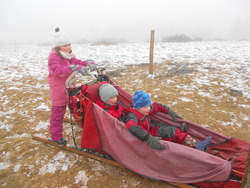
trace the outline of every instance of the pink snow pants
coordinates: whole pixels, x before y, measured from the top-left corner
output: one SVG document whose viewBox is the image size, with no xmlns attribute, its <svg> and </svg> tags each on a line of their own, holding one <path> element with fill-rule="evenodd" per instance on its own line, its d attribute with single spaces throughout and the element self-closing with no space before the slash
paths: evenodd
<svg viewBox="0 0 250 188">
<path fill-rule="evenodd" d="M 64 115 L 66 111 L 66 105 L 64 106 L 52 106 L 51 112 L 50 123 L 50 131 L 51 137 L 53 141 L 56 141 L 62 138 L 63 138 L 63 121 Z"/>
</svg>

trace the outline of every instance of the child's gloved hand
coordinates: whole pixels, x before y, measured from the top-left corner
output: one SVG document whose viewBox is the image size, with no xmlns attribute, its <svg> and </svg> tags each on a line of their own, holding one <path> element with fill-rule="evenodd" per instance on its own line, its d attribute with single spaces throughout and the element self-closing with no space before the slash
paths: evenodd
<svg viewBox="0 0 250 188">
<path fill-rule="evenodd" d="M 70 89 L 68 92 L 69 96 L 77 96 L 80 92 L 82 88 L 82 86 L 79 87 Z"/>
<path fill-rule="evenodd" d="M 87 62 L 91 72 L 96 70 L 97 66 L 97 64 L 92 60 L 88 60 Z"/>
<path fill-rule="evenodd" d="M 177 113 L 170 109 L 168 110 L 168 114 L 172 117 L 175 122 L 178 120 L 175 118 L 184 119 L 180 117 Z"/>
<path fill-rule="evenodd" d="M 154 149 L 163 150 L 164 148 L 163 144 L 160 142 L 158 141 L 161 140 L 161 137 L 155 137 L 151 135 L 150 135 L 149 139 L 146 141 L 150 146 L 153 150 Z"/>
<path fill-rule="evenodd" d="M 87 70 L 84 66 L 78 65 L 70 65 L 71 70 L 74 71 L 78 71 L 84 75 L 88 74 Z"/>
</svg>

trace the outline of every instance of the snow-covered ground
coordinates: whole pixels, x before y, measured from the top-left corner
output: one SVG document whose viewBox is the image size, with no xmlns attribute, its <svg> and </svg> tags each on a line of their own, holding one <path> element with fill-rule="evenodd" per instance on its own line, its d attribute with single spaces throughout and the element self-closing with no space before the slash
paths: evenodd
<svg viewBox="0 0 250 188">
<path fill-rule="evenodd" d="M 48 85 L 43 83 L 47 76 L 47 58 L 52 46 L 0 46 L 0 81 L 2 84 L 0 91 L 1 108 L 0 113 L 1 120 L 0 125 L 1 135 L 6 135 L 6 138 L 0 138 L 2 147 L 1 151 L 0 166 L 0 172 L 11 168 L 14 174 L 21 171 L 22 167 L 30 170 L 25 176 L 30 176 L 35 173 L 38 177 L 48 173 L 56 173 L 57 170 L 68 171 L 77 160 L 75 156 L 69 156 L 60 151 L 50 158 L 46 153 L 42 159 L 38 157 L 33 163 L 29 164 L 11 160 L 10 159 L 11 154 L 7 146 L 11 141 L 20 138 L 31 138 L 31 134 L 24 132 L 15 132 L 16 126 L 7 120 L 19 115 L 26 119 L 29 113 L 25 107 L 30 104 L 34 104 L 32 111 L 38 111 L 49 112 L 49 101 L 44 103 L 42 97 L 33 98 L 28 98 L 26 103 L 15 104 L 10 107 L 7 107 L 11 102 L 6 93 L 8 91 L 25 91 L 31 91 L 35 88 L 48 91 Z M 197 89 L 201 85 L 206 85 L 215 84 L 211 78 L 218 78 L 221 86 L 225 86 L 242 92 L 244 97 L 250 99 L 250 41 L 208 41 L 206 42 L 176 43 L 155 43 L 154 50 L 154 63 L 160 63 L 170 61 L 174 64 L 186 64 L 190 67 L 194 67 L 200 73 L 207 73 L 207 76 L 195 77 L 190 89 Z M 79 59 L 92 59 L 99 63 L 103 63 L 111 70 L 115 70 L 119 68 L 123 68 L 127 65 L 148 63 L 149 59 L 149 43 L 130 43 L 105 46 L 92 46 L 88 44 L 80 45 L 72 45 L 74 52 Z M 75 175 L 72 184 L 82 182 L 81 186 L 86 187 L 88 182 L 91 178 L 84 169 L 80 169 Z M 49 120 L 45 121 L 38 121 L 31 129 L 37 133 L 42 132 L 42 136 L 48 136 L 47 131 Z M 100 172 L 105 168 L 100 163 L 92 161 L 94 170 Z M 209 93 L 202 91 L 198 91 L 199 95 L 208 97 L 212 100 L 220 100 Z M 34 78 L 41 81 L 36 84 L 25 81 L 25 78 L 35 77 Z M 177 99 L 187 102 L 193 102 L 187 96 Z M 5 181 L 0 182 L 4 186 L 10 185 L 6 177 Z M 15 105 L 23 107 L 22 112 L 15 108 Z M 250 103 L 245 103 L 244 108 L 250 109 Z M 38 151 L 37 147 L 29 149 L 31 152 Z M 29 123 L 34 123 L 36 120 L 29 118 Z M 21 150 L 21 144 L 16 146 L 16 150 Z M 38 167 L 38 171 L 32 170 L 35 166 Z M 6 91 L 5 83 L 10 85 Z M 64 130 L 70 134 L 70 128 Z M 244 116 L 245 120 L 249 121 L 249 117 Z M 184 85 L 175 87 L 186 87 Z M 209 74 L 212 69 L 213 74 Z M 127 187 L 124 183 L 122 187 Z M 33 88 L 29 88 L 32 84 Z M 33 140 L 32 144 L 36 144 Z"/>
<path fill-rule="evenodd" d="M 235 89 L 243 91 L 244 95 L 250 98 L 249 80 L 250 76 L 250 41 L 208 41 L 206 42 L 174 43 L 155 43 L 154 50 L 154 62 L 159 63 L 170 59 L 174 63 L 187 63 L 190 65 L 194 64 L 200 72 L 209 72 L 209 69 L 216 69 L 218 73 L 222 70 L 228 74 L 219 74 L 217 76 L 222 78 L 225 82 L 220 84 L 228 85 Z M 47 57 L 51 49 L 51 46 L 0 46 L 0 59 L 1 67 L 0 78 L 1 80 L 10 81 L 13 79 L 20 79 L 26 76 L 35 76 L 39 79 L 44 79 L 47 75 Z M 99 63 L 108 62 L 109 67 L 118 68 L 125 66 L 123 65 L 149 63 L 149 43 L 129 43 L 127 44 L 121 44 L 106 46 L 92 46 L 88 44 L 78 45 L 72 45 L 74 53 L 76 54 L 79 59 L 92 59 Z M 204 83 L 209 84 L 209 80 L 204 77 L 196 81 L 199 83 Z M 15 67 L 21 68 L 23 74 L 20 74 L 20 69 L 15 69 Z"/>
</svg>

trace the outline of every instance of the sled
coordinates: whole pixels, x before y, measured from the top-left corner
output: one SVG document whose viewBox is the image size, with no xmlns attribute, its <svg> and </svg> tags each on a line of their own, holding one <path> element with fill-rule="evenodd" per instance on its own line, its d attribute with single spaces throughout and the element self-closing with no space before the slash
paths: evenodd
<svg viewBox="0 0 250 188">
<path fill-rule="evenodd" d="M 187 130 L 188 133 L 199 140 L 203 140 L 208 136 L 212 136 L 212 143 L 207 149 L 205 153 L 201 151 L 168 141 L 161 141 L 166 149 L 161 151 L 151 149 L 146 143 L 141 141 L 135 137 L 129 132 L 124 123 L 114 118 L 94 103 L 98 97 L 98 90 L 101 85 L 105 83 L 110 83 L 118 90 L 118 102 L 125 107 L 132 106 L 132 96 L 119 86 L 109 80 L 109 78 L 102 79 L 100 74 L 92 83 L 83 85 L 78 89 L 72 84 L 75 80 L 74 75 L 67 80 L 68 92 L 77 91 L 69 96 L 72 107 L 71 113 L 75 121 L 79 123 L 82 128 L 81 149 L 90 150 L 109 157 L 121 166 L 145 177 L 161 181 L 169 182 L 175 182 L 177 186 L 182 187 L 191 185 L 203 187 L 207 188 L 218 187 L 237 188 L 242 186 L 242 180 L 245 175 L 250 147 L 250 143 L 239 139 L 229 137 L 218 133 L 189 121 L 179 119 L 177 122 L 174 122 L 170 116 L 162 113 L 158 113 L 152 116 L 151 119 L 179 128 L 184 121 L 188 125 Z"/>
</svg>

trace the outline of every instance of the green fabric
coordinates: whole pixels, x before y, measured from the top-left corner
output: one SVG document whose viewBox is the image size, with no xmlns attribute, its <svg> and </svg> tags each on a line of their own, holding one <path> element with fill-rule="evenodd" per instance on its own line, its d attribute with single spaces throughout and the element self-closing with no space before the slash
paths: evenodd
<svg viewBox="0 0 250 188">
<path fill-rule="evenodd" d="M 161 140 L 161 137 L 155 137 L 151 135 L 150 135 L 149 139 L 146 141 L 152 149 L 154 149 L 163 150 L 164 148 L 163 144 L 160 142 L 158 141 Z"/>
<path fill-rule="evenodd" d="M 170 109 L 168 110 L 168 114 L 172 117 L 175 122 L 178 120 L 175 118 L 184 119 L 180 117 L 177 113 Z"/>
</svg>

